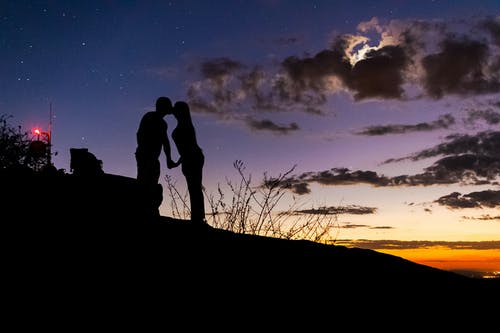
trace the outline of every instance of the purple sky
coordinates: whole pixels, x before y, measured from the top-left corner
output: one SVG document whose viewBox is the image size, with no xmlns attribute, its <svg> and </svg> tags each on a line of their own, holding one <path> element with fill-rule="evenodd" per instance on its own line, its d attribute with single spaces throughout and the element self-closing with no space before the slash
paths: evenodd
<svg viewBox="0 0 500 333">
<path fill-rule="evenodd" d="M 310 213 L 328 210 L 339 217 L 339 238 L 376 240 L 491 241 L 500 252 L 500 155 L 500 1 L 480 1 L 257 1 L 0 1 L 0 113 L 14 116 L 12 122 L 28 129 L 36 125 L 46 128 L 52 106 L 55 166 L 69 171 L 69 147 L 86 147 L 102 161 L 105 172 L 135 177 L 135 133 L 142 114 L 152 109 L 157 96 L 190 102 L 199 142 L 206 156 L 204 183 L 209 193 L 215 191 L 217 184 L 226 184 L 226 178 L 239 179 L 232 163 L 240 159 L 257 184 L 265 172 L 274 177 L 296 166 L 287 179 L 288 194 L 302 201 Z M 163 174 L 169 174 L 181 185 L 184 181 L 179 169 L 167 170 L 163 162 Z M 171 130 L 176 124 L 172 116 L 166 118 Z"/>
</svg>

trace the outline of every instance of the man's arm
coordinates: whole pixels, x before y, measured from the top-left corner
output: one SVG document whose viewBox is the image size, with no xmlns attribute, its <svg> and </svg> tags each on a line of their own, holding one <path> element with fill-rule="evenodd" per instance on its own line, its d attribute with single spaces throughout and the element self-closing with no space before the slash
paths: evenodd
<svg viewBox="0 0 500 333">
<path fill-rule="evenodd" d="M 167 163 L 167 167 L 170 169 L 174 167 L 175 167 L 175 163 L 172 159 L 171 154 L 171 147 L 167 132 L 165 134 L 162 145 L 163 145 L 163 149 L 166 156 Z"/>
</svg>

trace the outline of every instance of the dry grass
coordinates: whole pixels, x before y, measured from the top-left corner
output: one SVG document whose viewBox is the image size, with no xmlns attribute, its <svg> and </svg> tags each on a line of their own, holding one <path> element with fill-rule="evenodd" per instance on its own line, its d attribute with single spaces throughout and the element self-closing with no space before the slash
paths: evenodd
<svg viewBox="0 0 500 333">
<path fill-rule="evenodd" d="M 242 161 L 238 160 L 232 163 L 240 178 L 237 182 L 227 179 L 224 187 L 219 184 L 216 193 L 204 193 L 211 211 L 206 214 L 208 223 L 213 227 L 239 233 L 266 236 L 285 239 L 304 239 L 319 242 L 332 242 L 332 232 L 338 227 L 337 215 L 326 212 L 318 213 L 303 213 L 302 205 L 294 195 L 290 201 L 286 196 L 291 194 L 285 187 L 285 179 L 294 171 L 295 166 L 276 177 L 271 177 L 264 173 L 263 180 L 259 185 L 252 185 L 252 176 L 245 173 L 245 167 Z M 187 193 L 181 193 L 176 187 L 176 183 L 170 176 L 166 176 L 167 190 L 170 202 L 170 208 L 174 218 L 189 219 L 190 214 L 189 207 L 189 198 Z M 278 211 L 279 202 L 292 202 L 286 209 Z"/>
</svg>

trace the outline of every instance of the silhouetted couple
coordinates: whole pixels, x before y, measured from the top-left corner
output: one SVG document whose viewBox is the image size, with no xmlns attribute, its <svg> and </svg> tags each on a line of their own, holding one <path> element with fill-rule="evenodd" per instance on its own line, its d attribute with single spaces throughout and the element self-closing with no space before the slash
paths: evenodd
<svg viewBox="0 0 500 333">
<path fill-rule="evenodd" d="M 202 184 L 202 172 L 204 164 L 204 154 L 197 142 L 195 130 L 191 118 L 189 105 L 183 101 L 177 101 L 173 107 L 170 98 L 164 97 L 159 97 L 156 102 L 156 110 L 148 112 L 142 117 L 137 134 L 137 148 L 135 153 L 137 164 L 137 180 L 154 188 L 155 194 L 153 201 L 154 206 L 159 207 L 163 198 L 162 188 L 159 183 L 160 171 L 160 163 L 159 159 L 162 149 L 165 154 L 168 168 L 171 169 L 181 165 L 181 170 L 186 179 L 190 200 L 191 222 L 206 224 L 205 218 L 204 199 Z M 172 132 L 172 137 L 180 157 L 177 162 L 172 161 L 171 148 L 167 130 L 167 123 L 163 118 L 169 114 L 173 114 L 177 121 L 177 125 Z"/>
</svg>

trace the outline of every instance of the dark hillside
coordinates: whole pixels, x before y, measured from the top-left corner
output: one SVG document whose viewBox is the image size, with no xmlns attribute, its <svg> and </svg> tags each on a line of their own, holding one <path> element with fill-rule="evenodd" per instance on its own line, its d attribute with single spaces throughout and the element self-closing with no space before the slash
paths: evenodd
<svg viewBox="0 0 500 333">
<path fill-rule="evenodd" d="M 29 173 L 21 174 L 2 174 L 2 232 L 6 255 L 4 269 L 12 309 L 24 308 L 27 301 L 38 309 L 44 309 L 48 301 L 57 303 L 56 310 L 67 316 L 80 318 L 83 304 L 90 302 L 93 310 L 101 313 L 113 309 L 127 312 L 136 307 L 145 308 L 156 302 L 173 307 L 180 311 L 211 313 L 215 315 L 251 316 L 252 312 L 283 311 L 293 319 L 296 311 L 301 318 L 310 311 L 323 316 L 350 312 L 354 309 L 369 314 L 424 307 L 428 310 L 440 308 L 462 310 L 472 304 L 479 306 L 491 299 L 498 299 L 500 289 L 497 282 L 475 279 L 421 265 L 393 256 L 370 250 L 320 244 L 308 241 L 294 241 L 239 234 L 216 229 L 192 226 L 189 222 L 165 217 L 147 216 L 147 190 L 140 187 L 134 179 L 109 174 L 87 177 L 64 174 L 41 175 Z"/>
</svg>

